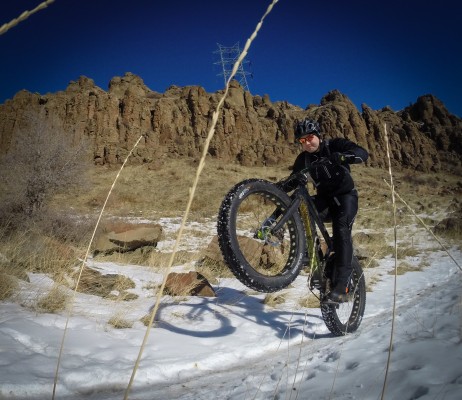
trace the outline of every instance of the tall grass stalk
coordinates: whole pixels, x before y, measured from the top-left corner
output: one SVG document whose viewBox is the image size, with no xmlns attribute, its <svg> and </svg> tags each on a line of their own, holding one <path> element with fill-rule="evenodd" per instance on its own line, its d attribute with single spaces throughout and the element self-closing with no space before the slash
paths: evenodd
<svg viewBox="0 0 462 400">
<path fill-rule="evenodd" d="M 65 340 L 68 328 L 68 324 L 73 310 L 73 307 L 80 280 L 87 260 L 90 252 L 90 249 L 94 239 L 103 214 L 110 196 L 120 175 L 128 160 L 131 155 L 143 137 L 143 135 L 141 135 L 136 142 L 125 159 L 118 173 L 115 178 L 111 187 L 108 193 L 105 201 L 101 210 L 96 224 L 94 229 L 89 243 L 87 249 L 86 253 L 82 261 L 81 265 L 74 289 L 72 298 L 70 302 L 69 309 L 67 316 L 64 330 L 59 352 L 54 381 L 53 388 L 52 396 L 52 400 L 56 399 L 55 398 L 58 375 Z"/>
<path fill-rule="evenodd" d="M 391 361 L 391 353 L 393 344 L 396 309 L 397 285 L 398 268 L 397 259 L 398 255 L 397 248 L 397 221 L 396 212 L 395 191 L 393 181 L 393 175 L 391 165 L 391 158 L 390 153 L 389 142 L 386 123 L 385 122 L 384 127 L 385 138 L 390 180 L 390 184 L 389 185 L 391 190 L 393 217 L 394 229 L 393 227 L 394 237 L 394 248 L 395 252 L 394 254 L 395 266 L 394 283 L 393 302 L 392 315 L 391 330 L 387 361 L 385 374 L 381 397 L 382 400 L 385 398 L 385 393 L 389 369 Z"/>
<path fill-rule="evenodd" d="M 10 29 L 17 25 L 18 23 L 23 21 L 27 19 L 28 17 L 42 9 L 46 8 L 49 5 L 55 1 L 56 0 L 46 0 L 30 11 L 24 11 L 19 17 L 14 19 L 8 23 L 6 23 L 0 27 L 0 35 L 4 34 L 5 33 Z"/>
<path fill-rule="evenodd" d="M 164 290 L 168 274 L 172 266 L 175 255 L 181 239 L 185 224 L 187 220 L 200 176 L 205 164 L 205 160 L 210 144 L 215 132 L 215 129 L 220 111 L 228 94 L 230 83 L 237 72 L 239 66 L 245 57 L 252 42 L 255 38 L 262 25 L 264 19 L 271 11 L 273 7 L 279 0 L 273 0 L 258 24 L 252 35 L 247 41 L 242 52 L 234 65 L 231 73 L 226 83 L 225 90 L 212 116 L 212 122 L 205 142 L 201 159 L 198 166 L 193 184 L 190 190 L 188 202 L 182 221 L 170 260 L 165 273 L 162 284 L 157 296 L 156 302 L 153 308 L 148 326 L 129 382 L 125 393 L 124 400 L 128 399 L 129 392 L 133 383 L 134 378 L 139 365 L 144 348 L 148 338 L 156 314 L 160 304 L 160 300 Z"/>
</svg>

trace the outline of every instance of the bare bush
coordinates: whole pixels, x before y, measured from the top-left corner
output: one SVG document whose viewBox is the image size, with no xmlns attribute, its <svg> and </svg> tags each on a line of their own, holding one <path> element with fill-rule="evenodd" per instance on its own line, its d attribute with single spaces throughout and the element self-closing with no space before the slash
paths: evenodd
<svg viewBox="0 0 462 400">
<path fill-rule="evenodd" d="M 0 216 L 1 220 L 14 224 L 21 219 L 29 219 L 40 211 L 44 210 L 51 197 L 65 188 L 82 182 L 89 165 L 87 152 L 88 146 L 84 143 L 73 143 L 71 136 L 64 133 L 53 127 L 49 119 L 44 119 L 39 116 L 28 117 L 23 128 L 16 132 L 6 154 L 0 156 L 0 179 L 2 186 Z"/>
</svg>

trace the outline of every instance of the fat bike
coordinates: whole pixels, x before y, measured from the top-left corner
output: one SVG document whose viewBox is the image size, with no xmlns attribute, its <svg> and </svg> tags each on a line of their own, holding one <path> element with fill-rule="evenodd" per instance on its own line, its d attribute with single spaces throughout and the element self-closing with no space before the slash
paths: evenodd
<svg viewBox="0 0 462 400">
<path fill-rule="evenodd" d="M 308 270 L 308 287 L 319 298 L 322 317 L 328 329 L 333 335 L 340 336 L 356 331 L 360 325 L 365 310 L 366 292 L 364 275 L 357 258 L 353 255 L 352 270 L 348 287 L 347 301 L 340 303 L 329 301 L 328 295 L 335 281 L 335 256 L 332 239 L 316 208 L 305 184 L 310 180 L 309 171 L 305 170 L 290 177 L 297 185 L 290 196 L 276 184 L 262 179 L 247 179 L 237 184 L 227 193 L 220 207 L 217 222 L 218 242 L 225 261 L 236 278 L 249 288 L 266 293 L 278 291 L 285 288 L 295 280 L 303 269 Z"/>
</svg>

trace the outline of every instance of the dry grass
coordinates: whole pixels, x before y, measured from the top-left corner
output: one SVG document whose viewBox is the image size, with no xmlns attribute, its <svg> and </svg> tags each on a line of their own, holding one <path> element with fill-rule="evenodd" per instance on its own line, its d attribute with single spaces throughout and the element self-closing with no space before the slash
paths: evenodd
<svg viewBox="0 0 462 400">
<path fill-rule="evenodd" d="M 414 272 L 421 271 L 424 267 L 420 265 L 418 266 L 414 266 L 404 261 L 399 263 L 397 269 L 396 274 L 399 275 L 403 275 L 408 272 Z M 388 274 L 393 275 L 395 274 L 395 270 L 392 270 L 388 272 Z"/>
<path fill-rule="evenodd" d="M 69 294 L 64 291 L 59 285 L 54 285 L 52 289 L 45 295 L 40 298 L 37 303 L 37 310 L 41 312 L 52 313 L 56 313 L 65 310 L 69 302 L 70 298 Z"/>
<path fill-rule="evenodd" d="M 155 219 L 161 216 L 179 217 L 183 215 L 189 195 L 189 189 L 196 172 L 197 160 L 189 159 L 163 159 L 159 168 L 151 169 L 146 165 L 126 166 L 110 199 L 107 208 L 108 215 L 145 217 Z M 245 167 L 235 164 L 226 164 L 219 160 L 209 158 L 206 162 L 192 206 L 190 219 L 198 220 L 216 216 L 223 197 L 235 183 L 247 178 L 254 177 L 275 181 L 287 176 L 290 172 L 289 168 L 293 160 L 288 160 L 286 164 L 275 167 Z M 436 211 L 445 210 L 461 194 L 460 178 L 446 174 L 417 174 L 405 171 L 395 173 L 395 184 L 397 192 L 419 213 L 431 214 Z M 386 170 L 361 166 L 351 166 L 360 197 L 360 208 L 355 225 L 356 229 L 382 229 L 391 228 L 390 224 L 392 213 L 390 189 L 385 182 L 389 178 Z M 54 205 L 57 209 L 74 210 L 79 213 L 98 212 L 105 199 L 107 192 L 118 170 L 114 167 L 99 167 L 91 171 L 91 189 L 77 196 L 73 193 L 60 194 L 54 198 Z M 398 204 L 399 208 L 398 217 L 400 223 L 410 221 L 412 217 L 402 204 Z M 200 235 L 199 231 L 190 234 Z"/>
<path fill-rule="evenodd" d="M 53 222 L 48 227 L 32 225 L 30 229 L 6 234 L 0 226 L 0 253 L 8 262 L 10 266 L 7 272 L 2 268 L 0 278 L 0 299 L 10 296 L 17 290 L 10 276 L 27 279 L 27 272 L 39 272 L 47 274 L 60 283 L 71 274 L 89 241 L 92 226 L 118 171 L 118 167 L 95 167 L 90 172 L 88 190 L 82 191 L 70 186 L 67 190 L 54 197 L 49 209 L 54 213 Z M 189 195 L 189 189 L 197 167 L 197 159 L 164 159 L 159 163 L 160 167 L 151 169 L 146 165 L 127 166 L 122 172 L 105 212 L 107 216 L 144 217 L 155 221 L 162 217 L 182 217 Z M 388 171 L 360 166 L 352 167 L 360 198 L 360 208 L 355 225 L 355 231 L 377 232 L 360 235 L 354 239 L 355 244 L 364 254 L 363 266 L 369 268 L 377 265 L 376 260 L 393 253 L 393 248 L 385 242 L 385 232 L 391 229 L 392 213 L 390 189 L 384 181 L 388 179 Z M 234 184 L 244 179 L 254 177 L 275 181 L 287 176 L 293 159 L 278 167 L 245 167 L 208 158 L 201 176 L 189 219 L 200 222 L 215 217 L 224 196 Z M 403 172 L 395 172 L 396 191 L 432 226 L 438 223 L 444 215 L 461 205 L 459 199 L 462 188 L 459 177 L 445 174 L 430 174 Z M 175 257 L 175 264 L 191 263 L 213 284 L 217 278 L 233 276 L 224 263 L 204 257 L 203 248 L 195 252 L 178 252 Z M 118 254 L 103 258 L 119 263 L 149 265 L 160 271 L 168 265 L 171 254 L 152 249 L 152 251 Z M 105 278 L 97 277 L 86 285 L 99 296 L 120 300 L 128 300 L 135 297 L 122 286 L 101 283 Z M 416 256 L 420 253 L 411 243 L 403 243 L 398 249 L 399 257 Z M 404 206 L 399 205 L 398 214 L 399 224 L 417 223 Z M 271 296 L 264 300 L 270 305 L 283 300 L 281 295 Z M 190 228 L 187 233 L 191 237 L 204 237 L 204 232 Z M 373 286 L 376 277 L 367 282 L 369 287 Z"/>
<path fill-rule="evenodd" d="M 17 232 L 8 236 L 4 235 L 4 240 L 0 241 L 0 252 L 4 258 L 8 260 L 8 264 L 2 268 L 11 275 L 23 280 L 28 280 L 27 273 L 44 273 L 50 275 L 56 282 L 63 282 L 63 277 L 69 274 L 76 263 L 82 252 L 71 243 L 61 239 L 47 236 L 36 229 L 28 231 Z"/>
<path fill-rule="evenodd" d="M 115 315 L 109 319 L 108 324 L 115 328 L 116 329 L 127 329 L 132 328 L 133 324 L 133 322 L 126 320 L 123 316 Z"/>
<path fill-rule="evenodd" d="M 303 308 L 320 308 L 320 301 L 314 294 L 310 293 L 305 296 L 299 299 L 298 304 Z"/>
<path fill-rule="evenodd" d="M 460 184 L 460 177 L 442 173 L 418 173 L 406 171 L 394 171 L 394 178 L 395 190 L 402 196 L 414 211 L 419 214 L 423 213 L 429 215 L 436 212 L 444 212 L 451 203 L 459 197 L 462 192 Z M 384 228 L 391 228 L 390 223 L 392 219 L 391 193 L 389 187 L 384 180 L 389 181 L 388 171 L 372 168 L 366 168 L 358 166 L 353 169 L 354 175 L 360 197 L 360 210 L 355 225 L 356 227 L 377 229 Z M 415 221 L 404 205 L 398 201 L 397 208 L 398 223 Z"/>
<path fill-rule="evenodd" d="M 201 273 L 211 284 L 217 284 L 219 278 L 233 278 L 234 276 L 228 267 L 222 262 L 217 262 L 213 260 L 206 259 L 201 262 L 197 264 L 195 268 L 197 272 Z"/>
<path fill-rule="evenodd" d="M 397 255 L 398 259 L 402 259 L 408 257 L 414 257 L 418 256 L 421 252 L 422 251 L 418 249 L 412 245 L 400 245 L 397 250 Z"/>
<path fill-rule="evenodd" d="M 266 305 L 272 307 L 285 303 L 286 299 L 286 295 L 282 292 L 278 292 L 274 293 L 270 293 L 266 295 L 262 302 Z"/>
<path fill-rule="evenodd" d="M 380 280 L 380 276 L 379 274 L 375 274 L 366 279 L 366 291 L 368 292 L 372 292 L 373 290 L 374 285 L 378 283 Z"/>
<path fill-rule="evenodd" d="M 83 268 L 80 280 L 77 289 L 80 292 L 102 297 L 103 298 L 114 300 L 128 301 L 138 299 L 137 295 L 129 292 L 126 290 L 135 288 L 135 283 L 129 278 L 125 276 L 116 274 L 102 274 L 99 272 L 90 268 Z M 78 275 L 77 270 L 74 274 L 74 279 Z"/>
<path fill-rule="evenodd" d="M 362 266 L 366 268 L 370 268 L 376 266 L 376 260 L 385 257 L 385 256 L 393 253 L 393 247 L 386 243 L 385 233 L 371 234 L 367 234 L 363 232 L 359 232 L 353 235 L 353 242 L 355 247 L 361 256 L 367 261 L 362 262 Z"/>
<path fill-rule="evenodd" d="M 0 300 L 5 300 L 13 296 L 16 291 L 18 287 L 18 283 L 16 278 L 8 274 L 1 272 L 0 273 Z"/>
<path fill-rule="evenodd" d="M 152 170 L 145 165 L 126 166 L 121 175 L 108 203 L 107 210 L 108 215 L 132 216 L 182 216 L 185 209 L 189 195 L 189 190 L 197 168 L 197 161 L 190 159 L 164 159 L 160 168 Z M 208 218 L 216 214 L 224 196 L 235 183 L 250 177 L 258 177 L 269 180 L 280 179 L 289 174 L 288 165 L 280 167 L 244 167 L 233 164 L 227 164 L 215 159 L 208 159 L 201 176 L 194 201 L 192 205 L 191 215 L 198 219 L 202 217 Z M 55 197 L 53 205 L 59 209 L 71 207 L 78 212 L 84 213 L 91 209 L 95 213 L 100 210 L 109 189 L 118 171 L 116 167 L 99 167 L 91 171 L 91 189 L 77 196 L 72 193 L 63 193 Z"/>
<path fill-rule="evenodd" d="M 151 259 L 152 255 L 155 251 L 155 248 L 147 246 L 146 247 L 138 249 L 134 251 L 126 252 L 121 252 L 115 251 L 110 254 L 105 254 L 101 253 L 94 255 L 94 259 L 100 261 L 105 261 L 112 262 L 120 264 L 139 265 L 145 265 L 149 264 L 149 260 Z"/>
<path fill-rule="evenodd" d="M 113 262 L 121 264 L 142 265 L 148 265 L 154 269 L 152 270 L 160 271 L 167 267 L 167 266 L 172 254 L 171 252 L 163 252 L 159 251 L 154 247 L 150 247 L 146 246 L 146 248 L 141 248 L 131 252 L 114 252 L 111 254 L 105 255 L 101 253 L 94 257 L 96 260 Z M 174 261 L 176 264 L 180 264 L 190 263 L 199 260 L 199 253 L 195 252 L 179 251 L 175 255 Z"/>
<path fill-rule="evenodd" d="M 161 270 L 167 267 L 172 254 L 171 252 L 167 252 L 153 251 L 150 256 L 148 264 L 156 270 Z M 191 263 L 198 260 L 199 256 L 198 252 L 190 252 L 180 250 L 180 251 L 176 252 L 174 259 L 174 264 L 182 264 Z"/>
<path fill-rule="evenodd" d="M 452 213 L 446 218 L 437 224 L 435 228 L 434 227 L 434 232 L 441 237 L 448 239 L 456 240 L 460 241 L 462 238 L 462 210 L 460 210 L 456 213 Z"/>
<path fill-rule="evenodd" d="M 151 316 L 150 314 L 148 314 L 144 315 L 141 319 L 140 317 L 140 322 L 142 322 L 145 327 L 149 326 L 149 324 Z M 155 325 L 155 322 L 154 323 Z"/>
</svg>

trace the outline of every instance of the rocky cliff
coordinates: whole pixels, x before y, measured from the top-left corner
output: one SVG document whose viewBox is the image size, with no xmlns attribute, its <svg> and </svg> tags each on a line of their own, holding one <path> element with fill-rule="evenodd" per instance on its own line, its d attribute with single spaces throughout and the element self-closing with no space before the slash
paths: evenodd
<svg viewBox="0 0 462 400">
<path fill-rule="evenodd" d="M 386 145 L 383 125 L 386 121 L 393 164 L 423 171 L 460 168 L 462 157 L 462 120 L 447 111 L 443 103 L 430 94 L 419 97 L 416 103 L 396 113 L 388 107 L 376 111 L 363 104 L 361 113 L 345 95 L 335 90 L 326 94 L 317 105 L 311 105 L 304 109 L 285 102 L 271 102 L 268 96 L 253 96 L 241 88 L 237 82 L 233 82 L 219 119 L 215 134 L 209 149 L 209 154 L 226 162 L 238 162 L 245 165 L 268 165 L 292 160 L 300 149 L 293 142 L 293 128 L 295 120 L 310 117 L 317 119 L 327 137 L 345 137 L 356 141 L 370 152 L 369 166 L 387 166 Z M 0 106 L 0 153 L 6 153 L 14 137 L 20 129 L 28 129 L 42 121 L 55 132 L 65 135 L 72 135 L 74 142 L 90 139 L 93 160 L 97 164 L 121 163 L 139 137 L 144 135 L 134 154 L 133 162 L 150 163 L 162 157 L 197 157 L 201 155 L 213 112 L 223 92 L 209 93 L 199 86 L 181 87 L 172 86 L 161 94 L 148 89 L 139 76 L 128 73 L 121 77 L 116 77 L 111 80 L 107 91 L 97 87 L 91 79 L 84 77 L 70 83 L 65 91 L 43 95 L 22 91 Z"/>
</svg>

